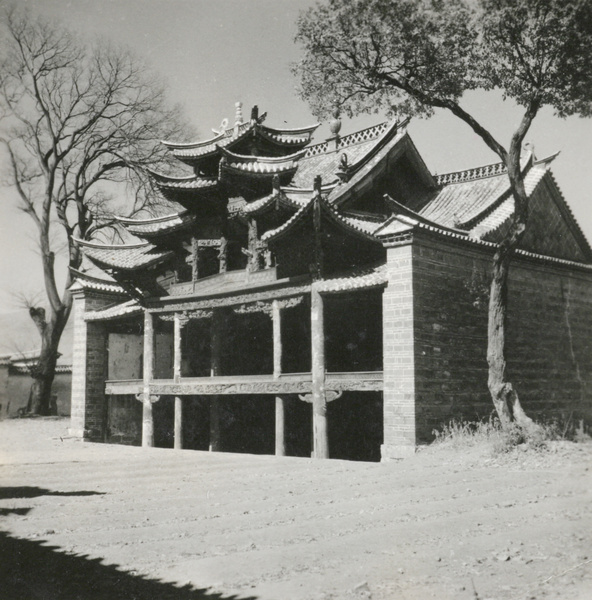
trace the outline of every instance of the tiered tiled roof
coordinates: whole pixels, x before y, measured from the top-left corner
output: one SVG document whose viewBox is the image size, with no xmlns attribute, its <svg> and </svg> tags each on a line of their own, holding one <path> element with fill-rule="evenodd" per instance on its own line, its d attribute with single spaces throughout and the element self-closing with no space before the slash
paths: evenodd
<svg viewBox="0 0 592 600">
<path fill-rule="evenodd" d="M 312 198 L 299 210 L 289 219 L 280 226 L 267 232 L 261 237 L 264 242 L 276 241 L 291 230 L 298 224 L 302 222 L 308 218 L 312 218 L 313 213 L 316 201 L 320 204 L 321 214 L 327 218 L 339 227 L 357 235 L 373 241 L 378 241 L 373 232 L 381 225 L 373 219 L 365 219 L 358 216 L 350 216 L 341 213 L 321 195 Z"/>
<path fill-rule="evenodd" d="M 84 253 L 89 259 L 100 267 L 109 269 L 114 268 L 120 270 L 132 270 L 140 268 L 145 268 L 163 261 L 173 256 L 172 251 L 159 249 L 154 245 L 150 243 L 146 243 L 126 245 L 113 245 L 93 243 L 80 240 L 76 240 Z"/>
<path fill-rule="evenodd" d="M 156 237 L 164 234 L 168 235 L 174 232 L 184 229 L 196 222 L 196 216 L 185 210 L 165 216 L 146 219 L 133 219 L 120 217 L 116 219 L 132 234 L 144 238 Z"/>
<path fill-rule="evenodd" d="M 125 294 L 125 292 L 119 284 L 113 280 L 109 280 L 92 276 L 88 274 L 72 268 L 69 268 L 73 278 L 75 278 L 75 283 L 72 285 L 85 289 L 121 294 Z"/>
<path fill-rule="evenodd" d="M 304 146 L 310 143 L 313 132 L 321 125 L 317 123 L 313 125 L 301 128 L 283 129 L 277 129 L 262 125 L 257 126 L 257 132 L 264 138 L 273 140 L 274 142 L 289 146 Z"/>
<path fill-rule="evenodd" d="M 309 145 L 316 125 L 295 129 L 276 129 L 265 125 L 255 109 L 249 122 L 243 122 L 239 103 L 234 127 L 223 126 L 215 136 L 201 142 L 177 144 L 166 142 L 174 156 L 193 166 L 196 174 L 182 177 L 151 174 L 165 196 L 189 208 L 164 217 L 139 220 L 119 219 L 129 232 L 155 243 L 120 246 L 83 245 L 85 254 L 102 268 L 125 270 L 140 269 L 166 260 L 174 254 L 161 246 L 166 236 L 191 228 L 191 236 L 226 239 L 233 251 L 246 244 L 247 222 L 258 225 L 248 231 L 266 232 L 256 242 L 263 248 L 267 242 L 274 244 L 305 221 L 312 226 L 316 206 L 320 211 L 325 224 L 330 223 L 351 235 L 378 243 L 394 243 L 415 230 L 429 231 L 469 243 L 496 242 L 511 219 L 513 207 L 506 167 L 499 163 L 433 177 L 406 132 L 406 123 L 386 122 L 343 137 L 336 135 L 325 142 Z M 522 161 L 527 193 L 532 194 L 541 185 L 553 157 L 537 162 L 530 152 Z M 580 245 L 588 250 L 556 255 L 565 258 L 582 257 L 589 249 L 567 206 L 559 203 L 554 219 L 573 221 L 564 231 L 576 231 L 570 238 L 573 247 Z M 188 256 L 183 255 L 175 264 L 175 276 L 186 277 Z M 540 245 L 540 235 L 530 249 L 554 250 L 553 246 Z M 183 244 L 187 250 L 190 241 L 184 232 Z M 386 190 L 400 202 L 382 195 Z M 268 213 L 276 208 L 282 209 L 272 216 Z"/>
<path fill-rule="evenodd" d="M 179 177 L 169 176 L 153 171 L 149 170 L 150 175 L 151 175 L 160 189 L 164 190 L 168 189 L 175 190 L 191 190 L 213 188 L 217 187 L 218 177 L 207 177 L 192 175 Z"/>
<path fill-rule="evenodd" d="M 298 161 L 304 155 L 305 151 L 301 151 L 290 155 L 278 157 L 266 157 L 247 155 L 241 155 L 233 153 L 223 148 L 222 152 L 228 161 L 224 165 L 224 169 L 229 169 L 256 174 L 272 175 L 294 171 L 298 168 Z"/>
<path fill-rule="evenodd" d="M 234 128 L 230 128 L 212 138 L 199 142 L 178 144 L 173 142 L 163 141 L 166 146 L 171 149 L 173 155 L 184 162 L 193 163 L 198 159 L 204 158 L 208 156 L 216 154 L 220 148 L 231 147 L 247 137 L 253 130 L 256 124 L 255 122 L 246 122 L 237 126 L 236 131 Z"/>
</svg>

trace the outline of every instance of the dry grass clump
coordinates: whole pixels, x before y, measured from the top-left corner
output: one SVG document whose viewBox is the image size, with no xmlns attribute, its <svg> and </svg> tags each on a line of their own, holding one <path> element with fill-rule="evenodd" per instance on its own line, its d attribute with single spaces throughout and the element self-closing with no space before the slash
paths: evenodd
<svg viewBox="0 0 592 600">
<path fill-rule="evenodd" d="M 527 430 L 515 424 L 506 429 L 502 428 L 499 420 L 492 416 L 486 421 L 469 421 L 454 419 L 440 429 L 432 431 L 435 437 L 434 444 L 440 444 L 455 448 L 482 446 L 490 446 L 493 454 L 507 453 L 518 447 L 540 451 L 548 449 L 548 442 L 561 441 L 585 442 L 592 439 L 585 431 L 582 421 L 576 428 L 571 419 L 565 420 L 556 419 L 545 423 L 537 423 L 535 427 Z"/>
</svg>

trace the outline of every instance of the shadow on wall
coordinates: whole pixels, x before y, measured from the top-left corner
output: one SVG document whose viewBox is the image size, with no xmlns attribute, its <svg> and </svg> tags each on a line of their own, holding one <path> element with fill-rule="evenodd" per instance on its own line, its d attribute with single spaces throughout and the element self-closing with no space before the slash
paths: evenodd
<svg viewBox="0 0 592 600">
<path fill-rule="evenodd" d="M 73 599 L 77 598 L 99 600 L 239 600 L 236 595 L 229 596 L 194 588 L 189 585 L 178 587 L 173 584 L 132 574 L 118 569 L 117 565 L 103 565 L 100 559 L 92 559 L 85 555 L 76 555 L 60 551 L 57 547 L 45 545 L 44 541 L 34 541 L 16 538 L 0 530 L 0 580 L 2 584 L 1 598 L 10 599 Z M 241 596 L 241 600 L 257 600 L 254 596 L 247 597 Z"/>
</svg>

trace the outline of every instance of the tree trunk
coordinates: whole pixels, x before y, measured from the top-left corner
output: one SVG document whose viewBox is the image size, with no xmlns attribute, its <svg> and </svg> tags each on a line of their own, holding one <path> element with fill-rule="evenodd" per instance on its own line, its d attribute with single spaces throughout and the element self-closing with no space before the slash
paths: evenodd
<svg viewBox="0 0 592 600">
<path fill-rule="evenodd" d="M 37 362 L 31 369 L 32 384 L 27 407 L 27 412 L 36 415 L 49 415 L 51 411 L 51 393 L 57 361 L 59 355 L 58 348 L 62 334 L 70 313 L 69 306 L 64 306 L 62 310 L 53 314 L 48 323 L 45 319 L 45 309 L 31 307 L 29 312 L 40 333 L 41 339 L 41 348 L 39 357 Z"/>
<path fill-rule="evenodd" d="M 539 427 L 527 416 L 522 407 L 517 393 L 513 385 L 507 380 L 505 339 L 508 304 L 508 280 L 512 255 L 525 232 L 528 212 L 528 198 L 524 188 L 524 181 L 520 175 L 519 155 L 510 157 L 507 164 L 515 203 L 514 220 L 506 238 L 499 246 L 494 256 L 489 305 L 487 357 L 489 367 L 488 380 L 488 387 L 502 427 L 505 431 L 515 424 L 530 433 Z"/>
</svg>

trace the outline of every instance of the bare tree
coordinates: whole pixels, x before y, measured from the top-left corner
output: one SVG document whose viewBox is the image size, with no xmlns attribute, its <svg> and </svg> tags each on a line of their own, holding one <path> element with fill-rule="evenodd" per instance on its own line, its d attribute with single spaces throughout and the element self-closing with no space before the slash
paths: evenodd
<svg viewBox="0 0 592 600">
<path fill-rule="evenodd" d="M 83 258 L 74 238 L 87 240 L 112 226 L 114 211 L 129 215 L 150 208 L 155 200 L 144 170 L 164 160 L 164 150 L 158 140 L 185 133 L 176 109 L 167 107 L 164 87 L 130 51 L 101 43 L 86 45 L 72 33 L 53 24 L 12 8 L 3 18 L 0 48 L 0 138 L 5 151 L 9 181 L 15 188 L 19 208 L 30 216 L 36 227 L 47 305 L 30 305 L 29 313 L 41 336 L 40 359 L 33 370 L 32 413 L 47 414 L 60 338 L 72 308 L 72 299 L 68 289 L 72 282 L 68 271 L 63 289 L 57 288 L 55 254 L 62 249 L 67 256 L 68 267 L 78 268 Z M 122 185 L 133 192 L 134 199 L 125 206 L 122 202 Z"/>
<path fill-rule="evenodd" d="M 510 228 L 495 252 L 489 306 L 488 343 L 489 389 L 502 425 L 506 427 L 514 421 L 526 428 L 534 426 L 521 407 L 516 391 L 506 375 L 505 332 L 508 275 L 512 255 L 523 237 L 528 217 L 528 201 L 520 159 L 522 143 L 541 107 L 551 106 L 559 117 L 578 115 L 588 117 L 592 114 L 592 3 L 588 0 L 353 0 L 331 0 L 325 5 L 319 4 L 300 16 L 296 40 L 304 46 L 304 58 L 293 68 L 300 81 L 301 96 L 310 102 L 314 113 L 322 117 L 338 106 L 350 114 L 383 110 L 389 113 L 399 112 L 430 117 L 435 107 L 447 110 L 469 126 L 506 165 L 515 208 Z M 465 92 L 478 89 L 488 91 L 497 89 L 523 109 L 522 118 L 507 146 L 503 145 L 486 126 L 463 108 L 462 97 Z"/>
</svg>

